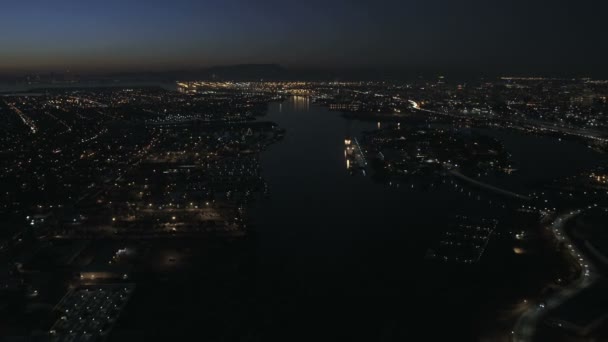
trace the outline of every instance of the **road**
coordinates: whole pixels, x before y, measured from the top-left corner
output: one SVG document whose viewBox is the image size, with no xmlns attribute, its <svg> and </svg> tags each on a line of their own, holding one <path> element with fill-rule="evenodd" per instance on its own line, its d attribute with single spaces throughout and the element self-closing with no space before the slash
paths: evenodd
<svg viewBox="0 0 608 342">
<path fill-rule="evenodd" d="M 38 129 L 34 121 L 19 109 L 13 105 L 5 101 L 5 103 L 11 110 L 17 114 L 25 125 L 30 129 L 33 134 L 37 133 Z"/>
<path fill-rule="evenodd" d="M 571 127 L 558 125 L 552 123 L 535 120 L 507 119 L 494 117 L 490 119 L 518 129 L 528 129 L 532 128 L 543 131 L 546 131 L 580 137 L 605 143 L 608 142 L 607 132 L 594 130 L 586 128 Z M 458 119 L 475 120 L 481 119 L 486 120 L 491 118 L 485 117 L 475 117 L 468 115 L 430 110 L 421 108 L 417 102 L 409 100 L 409 102 L 413 109 L 423 112 L 450 117 Z"/>
<path fill-rule="evenodd" d="M 571 211 L 556 218 L 551 225 L 551 230 L 556 240 L 564 243 L 567 247 L 570 254 L 579 265 L 582 271 L 577 279 L 561 291 L 557 292 L 540 303 L 532 306 L 520 316 L 515 325 L 512 332 L 512 341 L 517 342 L 523 342 L 532 341 L 536 332 L 536 328 L 547 312 L 556 308 L 580 292 L 594 283 L 599 277 L 598 273 L 593 265 L 586 258 L 579 249 L 570 239 L 565 231 L 565 223 L 593 206 L 587 208 Z"/>
</svg>

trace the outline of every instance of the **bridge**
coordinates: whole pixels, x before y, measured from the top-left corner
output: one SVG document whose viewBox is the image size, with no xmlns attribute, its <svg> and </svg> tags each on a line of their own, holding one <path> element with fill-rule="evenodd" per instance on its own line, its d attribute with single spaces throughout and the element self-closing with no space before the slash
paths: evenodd
<svg viewBox="0 0 608 342">
<path fill-rule="evenodd" d="M 526 201 L 530 201 L 531 199 L 530 197 L 509 191 L 477 180 L 469 177 L 461 173 L 458 169 L 454 169 L 447 171 L 452 175 L 460 179 L 482 188 L 492 191 L 499 194 L 513 198 Z"/>
</svg>

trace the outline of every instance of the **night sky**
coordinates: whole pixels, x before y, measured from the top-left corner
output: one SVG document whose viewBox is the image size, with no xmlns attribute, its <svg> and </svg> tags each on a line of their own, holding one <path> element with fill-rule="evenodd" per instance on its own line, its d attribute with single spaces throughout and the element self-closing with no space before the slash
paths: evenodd
<svg viewBox="0 0 608 342">
<path fill-rule="evenodd" d="M 195 68 L 216 65 L 255 63 L 276 63 L 295 68 L 373 67 L 380 68 L 456 70 L 515 72 L 574 72 L 607 74 L 606 20 L 608 5 L 603 1 L 583 1 L 515 0 L 510 1 L 422 0 L 296 0 L 182 0 L 160 1 L 111 0 L 97 1 L 71 0 L 45 0 L 11 1 L 5 0 L 0 8 L 0 71 L 66 70 L 93 71 L 162 70 Z"/>
</svg>

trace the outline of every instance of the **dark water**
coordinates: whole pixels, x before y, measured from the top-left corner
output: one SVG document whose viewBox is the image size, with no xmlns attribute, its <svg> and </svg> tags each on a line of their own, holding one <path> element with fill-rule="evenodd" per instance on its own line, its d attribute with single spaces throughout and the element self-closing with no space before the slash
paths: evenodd
<svg viewBox="0 0 608 342">
<path fill-rule="evenodd" d="M 271 198 L 256 204 L 253 217 L 257 234 L 257 296 L 270 296 L 281 304 L 269 305 L 271 326 L 278 335 L 293 338 L 293 332 L 302 332 L 296 339 L 342 340 L 399 340 L 420 334 L 430 339 L 451 337 L 460 340 L 477 340 L 490 329 L 509 330 L 508 326 L 487 328 L 487 321 L 520 297 L 536 291 L 559 272 L 560 264 L 538 245 L 539 253 L 522 256 L 514 256 L 510 232 L 513 213 L 493 196 L 439 178 L 432 184 L 402 184 L 399 188 L 377 183 L 367 177 L 350 175 L 346 169 L 344 155 L 344 138 L 358 136 L 362 131 L 378 129 L 376 123 L 344 119 L 339 114 L 311 104 L 305 98 L 294 98 L 281 104 L 272 104 L 265 119 L 274 121 L 287 130 L 285 139 L 262 154 L 262 172 L 271 189 Z M 530 137 L 513 132 L 485 132 L 497 136 L 514 155 L 514 160 L 521 171 L 516 182 L 535 181 L 574 173 L 597 162 L 597 156 L 582 146 L 565 142 L 558 148 L 547 138 Z M 481 264 L 468 267 L 434 264 L 425 260 L 424 255 L 455 214 L 498 218 L 505 223 L 495 235 Z M 574 154 L 575 163 L 561 169 L 564 156 Z"/>
<path fill-rule="evenodd" d="M 387 291 L 393 287 L 360 271 L 367 266 L 372 271 L 389 265 L 395 266 L 393 260 L 382 260 L 386 245 L 394 246 L 393 256 L 409 260 L 423 256 L 427 246 L 420 243 L 431 235 L 439 217 L 445 217 L 488 205 L 484 202 L 471 201 L 448 185 L 441 189 L 416 184 L 403 186 L 399 189 L 376 183 L 368 177 L 350 175 L 346 168 L 344 153 L 344 138 L 357 136 L 363 131 L 377 129 L 377 124 L 346 119 L 321 107 L 290 101 L 282 104 L 272 104 L 266 119 L 276 122 L 287 131 L 285 139 L 262 154 L 262 172 L 271 189 L 271 199 L 258 204 L 253 219 L 260 238 L 262 256 L 270 258 L 291 258 L 295 275 L 308 292 L 316 294 L 337 291 L 364 294 L 377 291 L 380 285 Z"/>
</svg>

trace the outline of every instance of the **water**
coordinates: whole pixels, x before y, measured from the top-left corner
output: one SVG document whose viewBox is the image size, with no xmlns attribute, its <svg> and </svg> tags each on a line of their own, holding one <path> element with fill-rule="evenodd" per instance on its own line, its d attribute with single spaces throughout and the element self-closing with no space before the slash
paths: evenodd
<svg viewBox="0 0 608 342">
<path fill-rule="evenodd" d="M 460 304 L 460 299 L 437 314 L 433 306 L 444 301 L 445 280 L 454 276 L 459 283 L 461 274 L 441 273 L 425 264 L 424 255 L 448 217 L 480 209 L 497 210 L 487 201 L 455 191 L 453 184 L 431 189 L 418 184 L 397 188 L 373 182 L 370 178 L 350 175 L 346 168 L 344 156 L 344 138 L 357 136 L 363 131 L 377 129 L 377 124 L 343 119 L 339 114 L 308 103 L 293 99 L 281 104 L 271 104 L 266 119 L 275 122 L 287 130 L 286 138 L 261 155 L 262 173 L 271 188 L 271 199 L 256 203 L 252 218 L 257 234 L 257 296 L 271 296 L 284 304 L 270 306 L 275 320 L 278 316 L 287 321 L 274 328 L 287 333 L 306 329 L 309 339 L 325 334 L 328 340 L 345 338 L 379 340 L 383 336 L 390 340 L 417 331 L 430 336 L 435 323 L 456 327 L 463 320 L 448 318 Z M 462 336 L 470 336 L 469 329 L 465 326 Z"/>
<path fill-rule="evenodd" d="M 261 157 L 262 173 L 269 184 L 272 196 L 270 200 L 258 204 L 254 210 L 253 221 L 260 236 L 261 250 L 268 259 L 289 258 L 293 260 L 298 281 L 311 293 L 318 294 L 337 290 L 358 293 L 376 292 L 378 287 L 390 284 L 369 284 L 376 281 L 359 272 L 362 265 L 377 268 L 388 264 L 376 250 L 398 242 L 396 253 L 405 260 L 420 259 L 427 249 L 419 241 L 428 239 L 433 232 L 437 217 L 445 217 L 472 208 L 477 208 L 480 204 L 462 200 L 463 196 L 447 188 L 430 191 L 419 184 L 398 189 L 373 182 L 370 178 L 350 175 L 346 168 L 344 153 L 344 138 L 359 136 L 363 131 L 378 129 L 375 123 L 346 120 L 338 114 L 321 107 L 291 101 L 281 104 L 271 104 L 267 118 L 287 130 L 286 139 L 267 150 Z M 463 202 L 456 208 L 450 204 L 455 200 Z M 361 277 L 367 278 L 363 284 Z"/>
<path fill-rule="evenodd" d="M 344 156 L 344 138 L 359 136 L 363 131 L 379 129 L 376 123 L 345 119 L 336 113 L 312 104 L 305 98 L 293 98 L 283 103 L 271 103 L 266 119 L 275 122 L 287 131 L 285 139 L 269 148 L 261 157 L 262 173 L 271 188 L 271 198 L 255 204 L 252 217 L 256 233 L 256 296 L 273 298 L 281 304 L 266 303 L 275 333 L 293 339 L 292 331 L 307 331 L 295 339 L 317 338 L 332 340 L 347 338 L 357 340 L 394 340 L 420 333 L 432 339 L 448 336 L 465 340 L 479 338 L 487 328 L 478 326 L 490 316 L 526 294 L 537 291 L 559 272 L 560 264 L 538 245 L 539 253 L 522 256 L 514 255 L 508 233 L 511 224 L 503 225 L 493 238 L 481 265 L 466 267 L 434 264 L 424 260 L 425 253 L 455 214 L 494 217 L 510 223 L 513 215 L 492 195 L 439 179 L 431 187 L 416 183 L 398 188 L 374 182 L 368 177 L 350 175 L 346 168 Z M 584 147 L 563 144 L 564 149 L 557 149 L 544 138 L 528 137 L 521 134 L 500 132 L 506 146 L 515 153 L 514 159 L 524 171 L 517 181 L 548 179 L 562 173 L 560 156 L 578 152 L 577 166 L 565 170 L 570 173 L 594 163 L 598 159 Z M 536 154 L 543 154 L 541 169 L 534 167 Z"/>
</svg>

